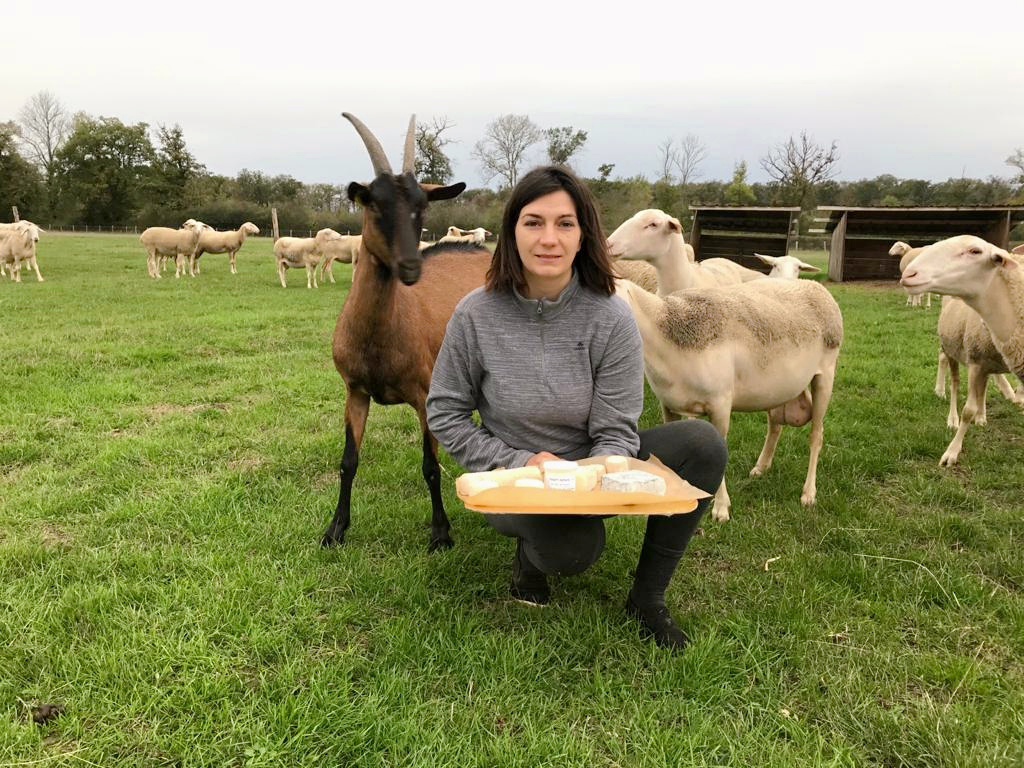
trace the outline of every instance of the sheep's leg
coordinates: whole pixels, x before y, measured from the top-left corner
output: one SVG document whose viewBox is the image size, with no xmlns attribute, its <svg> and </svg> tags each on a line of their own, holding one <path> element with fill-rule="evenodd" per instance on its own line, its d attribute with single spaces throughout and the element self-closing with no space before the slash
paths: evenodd
<svg viewBox="0 0 1024 768">
<path fill-rule="evenodd" d="M 823 441 L 825 415 L 833 392 L 835 371 L 835 357 L 831 365 L 813 378 L 811 382 L 812 394 L 812 423 L 810 439 L 810 451 L 807 474 L 801 496 L 801 504 L 806 507 L 815 505 L 816 499 L 816 472 Z"/>
<path fill-rule="evenodd" d="M 962 449 L 964 438 L 969 425 L 974 422 L 979 401 L 983 403 L 988 376 L 981 373 L 980 367 L 975 365 L 968 365 L 968 395 L 963 411 L 960 416 L 959 426 L 956 434 L 944 453 L 940 460 L 940 466 L 952 467 L 956 464 Z"/>
<path fill-rule="evenodd" d="M 948 367 L 948 359 L 944 352 L 940 349 L 938 356 L 938 361 L 935 388 L 934 389 L 935 395 L 941 399 L 945 399 L 946 395 L 946 374 Z"/>
<path fill-rule="evenodd" d="M 730 520 L 731 500 L 728 493 L 724 476 L 722 481 L 715 494 L 712 510 L 712 519 L 718 522 L 725 522 Z M 722 407 L 708 409 L 711 423 L 725 440 L 729 432 L 731 413 L 731 401 Z"/>
<path fill-rule="evenodd" d="M 18 283 L 22 282 L 21 277 L 21 264 L 19 256 L 15 253 L 12 269 L 12 273 L 14 277 L 14 282 Z"/>
<path fill-rule="evenodd" d="M 283 288 L 286 288 L 285 272 L 287 267 L 284 261 L 280 261 L 278 264 L 279 279 Z"/>
<path fill-rule="evenodd" d="M 949 391 L 950 404 L 947 419 L 947 427 L 955 429 L 959 427 L 960 421 L 958 410 L 959 387 L 960 383 L 959 362 L 952 358 L 947 358 L 947 362 L 949 373 L 950 386 Z"/>
<path fill-rule="evenodd" d="M 41 276 L 38 266 L 36 257 L 33 255 L 29 261 L 30 265 L 35 272 L 36 273 L 38 282 L 43 282 L 44 280 Z"/>
<path fill-rule="evenodd" d="M 781 409 L 773 409 L 768 412 L 768 430 L 763 448 L 754 466 L 749 473 L 749 477 L 760 477 L 770 469 L 780 436 L 785 422 L 779 420 L 774 414 L 781 413 Z"/>
<path fill-rule="evenodd" d="M 333 267 L 334 259 L 330 257 L 325 263 L 321 276 L 321 280 L 323 279 L 323 275 L 325 272 L 329 279 L 332 284 L 337 283 L 333 275 Z"/>
<path fill-rule="evenodd" d="M 177 280 L 181 275 L 185 273 L 185 264 L 184 257 L 181 253 L 175 255 L 175 266 L 176 264 L 175 277 Z"/>
<path fill-rule="evenodd" d="M 237 274 L 236 262 L 237 260 L 237 251 L 229 252 L 230 274 Z"/>
<path fill-rule="evenodd" d="M 339 498 L 334 516 L 321 541 L 321 547 L 333 547 L 344 543 L 345 535 L 350 524 L 351 512 L 351 492 L 359 462 L 359 454 L 370 406 L 370 398 L 368 394 L 350 389 L 347 393 L 345 408 L 345 442 L 339 472 L 340 483 Z"/>
<path fill-rule="evenodd" d="M 429 552 L 451 548 L 455 545 L 450 532 L 450 523 L 444 508 L 441 489 L 441 473 L 437 455 L 437 440 L 427 428 L 424 392 L 423 401 L 415 405 L 419 415 L 423 439 L 423 451 L 422 472 L 430 493 L 432 510 L 430 528 L 431 532 L 428 547 Z"/>
<path fill-rule="evenodd" d="M 931 295 L 933 295 L 929 292 L 925 294 L 926 304 L 926 308 L 930 309 L 931 305 Z"/>
<path fill-rule="evenodd" d="M 681 415 L 669 409 L 662 403 L 662 409 L 663 423 L 669 423 L 675 421 L 681 420 Z"/>
<path fill-rule="evenodd" d="M 1014 403 L 1018 403 L 1018 398 L 1007 377 L 1005 374 L 998 374 L 993 377 L 999 390 L 1007 400 Z"/>
</svg>

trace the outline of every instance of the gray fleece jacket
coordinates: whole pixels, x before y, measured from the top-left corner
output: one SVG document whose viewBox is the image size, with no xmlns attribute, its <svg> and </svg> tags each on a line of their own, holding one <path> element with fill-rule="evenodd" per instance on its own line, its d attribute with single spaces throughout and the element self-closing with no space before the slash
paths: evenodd
<svg viewBox="0 0 1024 768">
<path fill-rule="evenodd" d="M 639 445 L 637 425 L 644 404 L 642 344 L 637 325 L 627 304 L 616 296 L 604 297 L 580 286 L 575 272 L 569 285 L 555 301 L 525 299 L 516 292 L 489 292 L 482 288 L 467 294 L 454 311 L 434 368 L 426 409 L 429 429 L 457 463 L 469 471 L 522 466 L 537 452 L 548 451 L 570 461 L 597 455 L 636 455 Z M 480 425 L 473 419 L 473 411 L 479 412 Z"/>
</svg>

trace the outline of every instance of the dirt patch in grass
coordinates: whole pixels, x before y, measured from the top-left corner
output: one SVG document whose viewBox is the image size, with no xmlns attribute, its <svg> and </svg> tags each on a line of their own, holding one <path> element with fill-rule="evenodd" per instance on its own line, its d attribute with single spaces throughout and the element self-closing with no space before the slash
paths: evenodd
<svg viewBox="0 0 1024 768">
<path fill-rule="evenodd" d="M 65 531 L 57 526 L 50 524 L 45 524 L 42 529 L 42 542 L 45 547 L 49 549 L 63 548 L 69 546 L 73 541 L 71 536 Z"/>
<path fill-rule="evenodd" d="M 213 410 L 217 410 L 229 413 L 231 409 L 228 403 L 210 403 L 206 404 L 181 405 L 173 404 L 160 404 L 149 407 L 144 410 L 145 414 L 149 417 L 159 419 L 175 415 L 191 415 Z"/>
<path fill-rule="evenodd" d="M 241 457 L 243 458 L 234 459 L 226 463 L 229 469 L 236 472 L 245 473 L 252 472 L 266 465 L 267 461 L 262 457 Z"/>
</svg>

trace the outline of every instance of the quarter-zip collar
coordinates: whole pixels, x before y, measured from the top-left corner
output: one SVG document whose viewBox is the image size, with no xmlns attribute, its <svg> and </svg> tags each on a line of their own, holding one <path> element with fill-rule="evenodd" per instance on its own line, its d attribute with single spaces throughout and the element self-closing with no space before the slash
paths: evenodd
<svg viewBox="0 0 1024 768">
<path fill-rule="evenodd" d="M 580 288 L 578 277 L 574 268 L 570 281 L 555 300 L 540 299 L 536 300 L 524 298 L 513 286 L 513 296 L 516 303 L 520 306 L 527 316 L 537 319 L 552 319 L 561 314 Z"/>
</svg>

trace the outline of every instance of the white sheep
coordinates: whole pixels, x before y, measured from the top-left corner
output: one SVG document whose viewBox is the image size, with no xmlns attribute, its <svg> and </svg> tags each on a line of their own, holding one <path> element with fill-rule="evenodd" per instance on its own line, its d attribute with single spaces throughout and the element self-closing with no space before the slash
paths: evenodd
<svg viewBox="0 0 1024 768">
<path fill-rule="evenodd" d="M 974 415 L 973 422 L 978 425 L 986 424 L 986 406 L 987 384 L 989 376 L 995 376 L 1001 391 L 1011 402 L 1022 404 L 1013 391 L 1004 374 L 1008 372 L 1008 368 L 980 315 L 957 297 L 944 296 L 938 326 L 941 347 L 939 365 L 940 374 L 937 378 L 935 391 L 938 396 L 945 397 L 943 366 L 948 367 L 950 382 L 950 398 L 947 426 L 959 430 L 944 457 L 955 463 L 959 455 L 968 424 L 960 419 L 957 412 L 959 384 L 959 367 L 961 363 L 968 366 L 968 397 L 981 398 L 974 402 L 972 409 Z"/>
<path fill-rule="evenodd" d="M 638 260 L 646 261 L 657 269 L 659 278 L 658 294 L 664 296 L 678 290 L 738 283 L 762 279 L 765 275 L 755 270 L 751 270 L 727 259 L 716 258 L 695 262 L 688 253 L 680 221 L 657 209 L 647 209 L 639 212 L 621 224 L 608 238 L 609 253 L 612 257 L 621 261 Z"/>
<path fill-rule="evenodd" d="M 923 247 L 914 248 L 907 243 L 902 241 L 896 241 L 891 247 L 889 251 L 889 256 L 900 257 L 899 269 L 901 275 L 909 265 L 920 253 Z M 912 295 L 908 291 L 906 305 L 913 306 L 922 306 L 922 298 L 926 299 L 926 308 L 930 308 L 931 304 L 931 294 L 921 295 Z"/>
<path fill-rule="evenodd" d="M 320 276 L 321 282 L 326 274 L 332 284 L 336 282 L 333 276 L 333 266 L 334 262 L 356 264 L 362 240 L 362 235 L 340 235 L 338 240 L 332 240 L 323 244 L 323 257 L 320 267 Z"/>
<path fill-rule="evenodd" d="M 43 230 L 35 224 L 26 220 L 22 220 L 13 223 L 0 225 L 0 274 L 3 274 L 4 265 L 9 265 L 10 276 L 14 282 L 21 282 L 21 264 L 25 263 L 36 272 L 38 282 L 44 281 L 39 270 L 37 260 L 37 243 Z"/>
<path fill-rule="evenodd" d="M 809 464 L 800 502 L 807 507 L 816 501 L 816 469 L 823 442 L 823 420 L 831 398 L 839 353 L 843 337 L 843 319 L 837 303 L 825 287 L 816 281 L 767 280 L 681 291 L 661 298 L 627 281 L 619 280 L 615 291 L 630 304 L 642 335 L 647 380 L 662 406 L 666 420 L 682 415 L 707 415 L 721 435 L 727 437 L 732 411 L 769 411 L 769 427 L 764 446 L 749 475 L 759 477 L 770 468 L 783 425 L 801 426 L 812 421 Z M 730 519 L 730 500 L 724 480 L 715 496 L 713 519 L 722 521 Z M 810 385 L 813 401 L 809 411 L 790 406 L 803 403 L 801 395 Z"/>
<path fill-rule="evenodd" d="M 175 260 L 176 269 L 174 277 L 179 278 L 186 270 L 186 260 L 190 260 L 195 251 L 200 234 L 208 226 L 190 218 L 178 229 L 163 227 L 149 227 L 140 234 L 140 240 L 147 253 L 147 268 L 150 278 L 162 278 L 161 271 L 162 260 L 172 256 Z"/>
<path fill-rule="evenodd" d="M 221 232 L 210 228 L 204 229 L 201 233 L 194 253 L 190 259 L 189 270 L 193 276 L 199 273 L 199 258 L 205 253 L 228 253 L 231 274 L 237 274 L 236 262 L 237 254 L 249 235 L 259 234 L 259 228 L 251 222 L 245 222 L 236 230 Z"/>
<path fill-rule="evenodd" d="M 771 278 L 784 279 L 799 279 L 801 271 L 815 273 L 820 272 L 820 268 L 802 261 L 796 257 L 787 255 L 779 257 L 756 253 L 752 254 L 771 268 L 767 276 Z"/>
<path fill-rule="evenodd" d="M 650 264 L 644 261 L 623 260 L 619 259 L 613 262 L 614 269 L 618 276 L 631 281 L 651 293 L 658 293 L 659 285 L 658 271 Z"/>
<path fill-rule="evenodd" d="M 1024 243 L 1013 248 L 1010 252 L 1015 255 L 1024 255 Z"/>
<path fill-rule="evenodd" d="M 975 236 L 960 235 L 945 239 L 924 248 L 902 274 L 901 284 L 912 293 L 921 294 L 927 291 L 959 298 L 980 316 L 1007 368 L 1020 378 L 1024 376 L 1024 268 L 1009 252 Z M 951 466 L 957 463 L 967 425 L 975 419 L 984 399 L 987 375 L 976 375 L 969 365 L 968 372 L 968 398 L 960 417 L 957 434 L 939 461 L 942 466 Z"/>
<path fill-rule="evenodd" d="M 484 244 L 488 236 L 493 236 L 493 233 L 481 227 L 478 227 L 471 230 L 464 230 L 462 235 L 471 235 L 474 239 L 471 241 L 480 246 Z"/>
<path fill-rule="evenodd" d="M 305 267 L 307 275 L 307 288 L 318 287 L 316 276 L 316 269 L 322 260 L 325 246 L 333 241 L 338 240 L 343 236 L 331 228 L 323 228 L 317 232 L 315 236 L 310 238 L 282 237 L 275 242 L 273 248 L 278 268 L 279 277 L 282 287 L 286 287 L 285 271 L 289 268 L 296 268 Z"/>
</svg>

